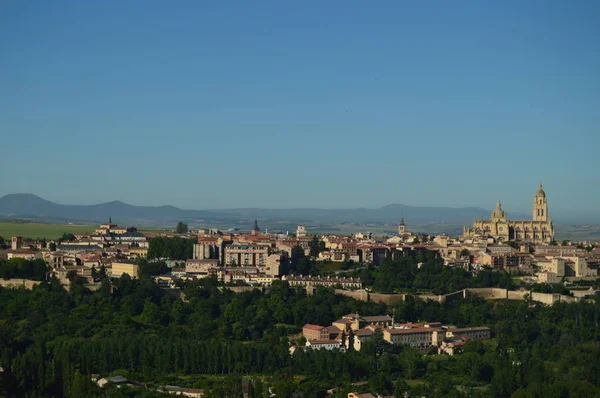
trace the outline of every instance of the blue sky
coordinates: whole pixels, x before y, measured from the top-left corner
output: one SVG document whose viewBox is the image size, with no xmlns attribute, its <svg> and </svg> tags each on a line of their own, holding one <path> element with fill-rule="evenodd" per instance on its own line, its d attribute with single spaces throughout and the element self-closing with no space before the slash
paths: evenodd
<svg viewBox="0 0 600 398">
<path fill-rule="evenodd" d="M 0 3 L 0 129 L 2 152 L 0 159 L 0 195 L 27 191 L 61 203 L 88 204 L 114 200 L 146 205 L 170 204 L 185 208 L 270 207 L 375 207 L 393 203 L 439 206 L 492 206 L 500 198 L 508 211 L 529 211 L 538 182 L 544 182 L 552 212 L 596 212 L 600 188 L 596 156 L 600 141 L 600 1 L 443 1 L 421 2 L 386 1 L 220 2 L 188 1 L 65 1 L 55 2 L 12 0 Z"/>
</svg>

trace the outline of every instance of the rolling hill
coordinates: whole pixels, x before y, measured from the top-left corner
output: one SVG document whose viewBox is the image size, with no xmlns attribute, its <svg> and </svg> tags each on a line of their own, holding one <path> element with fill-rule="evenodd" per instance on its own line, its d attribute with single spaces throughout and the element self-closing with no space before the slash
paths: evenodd
<svg viewBox="0 0 600 398">
<path fill-rule="evenodd" d="M 429 222 L 468 223 L 477 218 L 486 217 L 491 211 L 476 207 L 451 208 L 447 207 L 425 207 L 394 204 L 378 208 L 334 209 L 303 208 L 289 209 L 274 209 L 248 208 L 213 210 L 185 210 L 170 206 L 136 206 L 117 201 L 93 205 L 65 205 L 49 201 L 32 194 L 9 194 L 0 198 L 0 218 L 16 218 L 43 221 L 87 222 L 94 223 L 105 221 L 110 217 L 123 224 L 148 225 L 170 225 L 179 220 L 191 222 L 228 221 L 234 222 L 256 218 L 269 221 L 282 220 L 293 222 L 354 223 L 397 223 L 403 215 L 411 223 L 424 223 Z M 522 214 L 511 214 L 515 218 L 528 218 Z"/>
</svg>

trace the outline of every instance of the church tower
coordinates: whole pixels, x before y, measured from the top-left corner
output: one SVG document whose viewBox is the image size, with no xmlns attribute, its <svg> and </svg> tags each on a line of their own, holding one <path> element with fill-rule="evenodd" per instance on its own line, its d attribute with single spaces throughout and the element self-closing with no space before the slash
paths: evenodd
<svg viewBox="0 0 600 398">
<path fill-rule="evenodd" d="M 398 227 L 398 235 L 401 235 L 405 233 L 406 232 L 406 228 L 405 224 L 404 219 L 402 216 L 399 224 Z"/>
<path fill-rule="evenodd" d="M 252 235 L 259 235 L 260 233 L 260 227 L 259 229 L 256 217 L 254 223 L 254 228 L 252 230 Z"/>
<path fill-rule="evenodd" d="M 532 221 L 549 221 L 548 210 L 547 198 L 545 193 L 542 187 L 542 184 L 540 184 L 536 193 L 533 200 L 533 214 Z"/>
<path fill-rule="evenodd" d="M 494 222 L 505 222 L 506 220 L 506 216 L 501 206 L 501 202 L 499 201 L 498 200 L 495 210 L 492 212 L 491 217 L 491 221 Z"/>
</svg>

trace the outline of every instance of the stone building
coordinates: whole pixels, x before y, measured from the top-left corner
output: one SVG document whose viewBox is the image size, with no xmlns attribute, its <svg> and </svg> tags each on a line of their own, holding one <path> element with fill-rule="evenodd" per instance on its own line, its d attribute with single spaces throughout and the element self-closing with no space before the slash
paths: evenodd
<svg viewBox="0 0 600 398">
<path fill-rule="evenodd" d="M 224 264 L 227 266 L 233 265 L 240 266 L 265 266 L 269 252 L 269 246 L 257 245 L 248 245 L 233 244 L 225 246 Z"/>
<path fill-rule="evenodd" d="M 111 277 L 118 278 L 125 274 L 129 275 L 132 278 L 138 278 L 139 276 L 140 270 L 138 265 L 134 263 L 128 262 L 113 262 L 111 269 Z"/>
<path fill-rule="evenodd" d="M 11 248 L 12 250 L 16 250 L 21 249 L 21 248 L 23 245 L 23 238 L 20 236 L 13 236 L 11 240 Z"/>
<path fill-rule="evenodd" d="M 500 241 L 528 241 L 538 243 L 549 243 L 554 240 L 554 228 L 548 213 L 548 206 L 546 194 L 540 184 L 533 200 L 533 207 L 532 220 L 507 220 L 504 210 L 502 209 L 500 201 L 498 201 L 495 210 L 492 212 L 490 220 L 478 220 L 474 221 L 472 227 L 463 227 L 462 239 L 470 239 L 476 236 L 491 236 Z"/>
<path fill-rule="evenodd" d="M 223 238 L 219 237 L 198 237 L 198 243 L 194 244 L 193 251 L 193 259 L 201 260 L 216 259 L 219 263 L 223 263 L 223 257 L 222 259 L 224 242 Z"/>
<path fill-rule="evenodd" d="M 306 237 L 306 229 L 305 225 L 299 224 L 301 225 L 298 225 L 296 233 L 296 236 L 300 238 L 302 237 Z"/>
</svg>

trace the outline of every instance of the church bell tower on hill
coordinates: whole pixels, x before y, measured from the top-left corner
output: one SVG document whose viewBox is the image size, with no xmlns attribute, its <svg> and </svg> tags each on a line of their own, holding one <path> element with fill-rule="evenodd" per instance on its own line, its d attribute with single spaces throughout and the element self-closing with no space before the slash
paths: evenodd
<svg viewBox="0 0 600 398">
<path fill-rule="evenodd" d="M 542 187 L 542 184 L 540 184 L 536 193 L 533 200 L 533 214 L 532 221 L 549 221 L 548 212 L 548 207 L 547 198 L 545 193 Z"/>
</svg>

